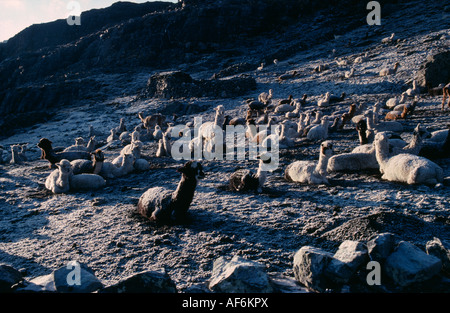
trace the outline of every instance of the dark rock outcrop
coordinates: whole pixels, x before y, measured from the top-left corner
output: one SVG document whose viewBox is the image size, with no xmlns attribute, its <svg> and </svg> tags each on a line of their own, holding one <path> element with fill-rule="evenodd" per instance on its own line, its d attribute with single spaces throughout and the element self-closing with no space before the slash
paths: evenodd
<svg viewBox="0 0 450 313">
<path fill-rule="evenodd" d="M 218 79 L 204 80 L 194 80 L 190 75 L 180 71 L 173 72 L 163 72 L 152 75 L 148 81 L 146 89 L 142 93 L 141 97 L 153 97 L 170 99 L 175 98 L 212 97 L 220 97 L 222 98 L 240 96 L 251 90 L 256 89 L 256 83 L 255 79 L 251 77 L 241 76 L 223 80 Z"/>
<path fill-rule="evenodd" d="M 444 51 L 428 57 L 425 63 L 422 65 L 417 74 L 417 80 L 418 84 L 422 87 L 436 87 L 440 84 L 447 84 L 450 80 L 450 51 Z"/>
</svg>

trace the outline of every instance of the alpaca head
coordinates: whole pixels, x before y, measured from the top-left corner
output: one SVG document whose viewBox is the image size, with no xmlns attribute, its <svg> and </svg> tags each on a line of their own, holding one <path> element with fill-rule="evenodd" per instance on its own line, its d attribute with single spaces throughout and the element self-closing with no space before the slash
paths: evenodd
<svg viewBox="0 0 450 313">
<path fill-rule="evenodd" d="M 72 166 L 70 162 L 68 160 L 64 159 L 59 162 L 60 163 L 55 164 L 58 168 L 61 174 L 64 175 L 70 175 L 72 172 Z"/>
<path fill-rule="evenodd" d="M 329 141 L 325 141 L 321 143 L 320 149 L 320 153 L 322 156 L 331 157 L 331 156 L 333 152 L 333 144 Z"/>
<path fill-rule="evenodd" d="M 420 122 L 416 127 L 413 132 L 413 136 L 418 138 L 423 139 L 431 137 L 431 135 L 427 130 L 426 128 L 421 127 L 421 126 Z"/>
<path fill-rule="evenodd" d="M 184 164 L 185 165 L 177 169 L 178 173 L 182 173 L 183 177 L 190 179 L 193 179 L 197 180 L 202 179 L 206 176 L 205 175 L 203 171 L 203 168 L 200 162 L 196 161 L 188 161 L 188 162 Z"/>
<path fill-rule="evenodd" d="M 125 154 L 122 161 L 122 166 L 133 164 L 135 160 L 135 158 L 133 154 Z"/>
<path fill-rule="evenodd" d="M 375 136 L 375 142 L 379 144 L 380 144 L 381 147 L 388 147 L 389 144 L 388 141 L 389 138 L 387 133 L 385 132 L 378 132 Z"/>
<path fill-rule="evenodd" d="M 225 110 L 223 105 L 220 105 L 215 108 L 216 114 L 217 115 L 224 115 Z"/>
<path fill-rule="evenodd" d="M 84 145 L 85 141 L 84 139 L 85 138 L 79 137 L 75 139 L 75 144 L 78 145 Z"/>
<path fill-rule="evenodd" d="M 37 145 L 40 148 L 44 150 L 51 150 L 52 148 L 52 143 L 49 139 L 45 138 L 42 138 Z"/>
<path fill-rule="evenodd" d="M 91 157 L 97 162 L 103 162 L 105 158 L 104 153 L 99 149 L 95 150 L 95 151 L 91 153 Z"/>
</svg>

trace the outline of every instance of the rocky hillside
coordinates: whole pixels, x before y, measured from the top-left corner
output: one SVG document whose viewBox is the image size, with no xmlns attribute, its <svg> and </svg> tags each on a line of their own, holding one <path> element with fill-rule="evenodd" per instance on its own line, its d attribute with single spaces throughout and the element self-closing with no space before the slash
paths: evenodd
<svg viewBox="0 0 450 313">
<path fill-rule="evenodd" d="M 139 5 L 128 3 L 118 3 L 107 9 L 90 11 L 82 14 L 82 26 L 68 26 L 65 20 L 30 27 L 0 46 L 0 111 L 0 135 L 11 134 L 11 128 L 18 126 L 28 126 L 40 120 L 46 120 L 52 116 L 48 108 L 75 105 L 80 101 L 96 101 L 129 93 L 134 94 L 136 90 L 125 90 L 134 86 L 136 73 L 158 69 L 176 68 L 188 64 L 196 66 L 188 70 L 199 73 L 199 69 L 225 69 L 234 63 L 246 62 L 247 68 L 254 69 L 262 62 L 271 62 L 275 55 L 280 61 L 301 50 L 365 24 L 365 4 L 355 0 L 321 1 L 266 0 L 262 1 L 242 1 L 238 0 L 214 1 L 185 1 L 177 4 L 158 2 Z M 105 88 L 105 78 L 115 81 L 117 75 L 125 76 L 129 82 L 113 91 Z M 396 7 L 385 0 L 383 15 L 389 15 Z M 339 12 L 333 9 L 331 4 L 340 8 Z"/>
</svg>

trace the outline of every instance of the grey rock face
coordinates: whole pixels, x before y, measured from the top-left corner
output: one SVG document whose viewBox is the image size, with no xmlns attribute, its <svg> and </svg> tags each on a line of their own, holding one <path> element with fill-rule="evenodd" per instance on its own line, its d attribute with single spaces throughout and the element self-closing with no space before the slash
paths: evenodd
<svg viewBox="0 0 450 313">
<path fill-rule="evenodd" d="M 441 261 L 436 257 L 427 254 L 409 242 L 401 241 L 393 253 L 386 259 L 385 268 L 386 274 L 397 284 L 401 286 L 407 286 L 417 282 L 425 281 L 431 278 L 440 272 L 442 265 Z"/>
<path fill-rule="evenodd" d="M 238 256 L 235 256 L 229 261 L 222 257 L 218 259 L 214 262 L 212 275 L 209 284 L 209 289 L 214 292 L 229 293 L 269 293 L 273 291 L 269 278 L 261 264 L 254 262 Z"/>
</svg>

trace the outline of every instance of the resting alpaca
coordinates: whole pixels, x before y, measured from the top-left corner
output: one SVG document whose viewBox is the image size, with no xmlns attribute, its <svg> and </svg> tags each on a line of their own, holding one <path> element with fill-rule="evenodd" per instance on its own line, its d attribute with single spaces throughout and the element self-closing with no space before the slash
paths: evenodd
<svg viewBox="0 0 450 313">
<path fill-rule="evenodd" d="M 71 163 L 67 160 L 60 160 L 62 161 L 55 165 L 59 168 L 52 172 L 47 178 L 45 183 L 45 187 L 49 190 L 56 194 L 69 192 L 71 190 L 93 190 L 104 187 L 106 183 L 104 179 L 100 176 L 95 174 L 83 174 L 73 175 Z"/>
<path fill-rule="evenodd" d="M 435 185 L 443 181 L 443 169 L 433 162 L 425 158 L 419 156 L 408 154 L 400 154 L 389 158 L 389 145 L 387 136 L 383 131 L 375 136 L 375 141 L 376 157 L 380 167 L 380 172 L 383 174 L 382 179 L 390 181 L 395 181 L 410 184 L 426 184 Z"/>
<path fill-rule="evenodd" d="M 328 184 L 328 180 L 326 176 L 327 171 L 327 167 L 328 161 L 332 154 L 332 150 L 333 148 L 331 142 L 326 141 L 321 143 L 320 150 L 319 159 L 317 164 L 313 161 L 297 161 L 292 163 L 288 165 L 285 171 L 285 179 L 289 181 L 302 183 L 313 184 Z"/>
<path fill-rule="evenodd" d="M 264 165 L 272 162 L 271 161 L 270 154 L 266 154 L 266 153 L 260 156 L 259 165 L 257 172 L 255 174 L 252 170 L 244 169 L 240 169 L 234 172 L 230 177 L 229 182 L 229 186 L 231 190 L 240 192 L 241 191 L 248 191 L 252 190 L 258 193 L 262 193 L 262 188 L 267 178 L 268 172 L 264 170 Z"/>
<path fill-rule="evenodd" d="M 175 191 L 162 187 L 156 187 L 148 189 L 140 198 L 138 204 L 138 212 L 145 217 L 146 217 L 153 221 L 162 222 L 169 222 L 172 217 L 176 220 L 182 219 L 186 216 L 193 199 L 198 180 L 205 177 L 202 166 L 198 161 L 190 161 L 176 170 L 182 174 L 182 176 L 177 188 Z"/>
<path fill-rule="evenodd" d="M 91 156 L 90 152 L 82 151 L 77 151 L 59 152 L 55 152 L 52 147 L 52 142 L 46 138 L 42 138 L 37 145 L 42 151 L 41 158 L 48 160 L 50 164 L 50 168 L 57 163 L 64 159 L 71 161 L 78 159 L 83 159 L 90 160 Z"/>
</svg>

